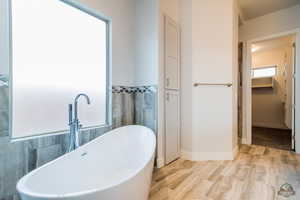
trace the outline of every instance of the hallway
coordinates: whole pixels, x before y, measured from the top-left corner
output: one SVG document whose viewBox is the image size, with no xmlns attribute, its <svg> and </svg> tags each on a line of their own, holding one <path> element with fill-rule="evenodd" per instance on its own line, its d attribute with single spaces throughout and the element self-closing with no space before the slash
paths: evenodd
<svg viewBox="0 0 300 200">
<path fill-rule="evenodd" d="M 286 199 L 278 195 L 281 186 L 286 183 L 291 184 L 296 192 L 300 187 L 300 156 L 291 152 L 260 146 L 254 146 L 242 145 L 240 149 L 240 153 L 234 161 L 212 161 L 198 162 L 186 161 L 181 159 L 174 162 L 168 166 L 154 172 L 152 186 L 150 196 L 150 200 L 215 200 L 219 199 L 232 200 L 277 200 Z M 287 199 L 298 199 L 294 195 Z"/>
</svg>

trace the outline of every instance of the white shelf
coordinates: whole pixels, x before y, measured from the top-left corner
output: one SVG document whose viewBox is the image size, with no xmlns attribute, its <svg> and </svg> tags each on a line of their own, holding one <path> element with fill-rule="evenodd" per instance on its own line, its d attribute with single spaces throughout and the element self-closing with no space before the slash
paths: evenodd
<svg viewBox="0 0 300 200">
<path fill-rule="evenodd" d="M 251 87 L 254 88 L 273 88 L 273 85 L 271 84 L 264 84 L 266 85 L 260 84 L 262 85 L 255 85 Z"/>
<path fill-rule="evenodd" d="M 274 86 L 274 78 L 272 77 L 265 77 L 261 78 L 258 78 L 252 79 L 252 87 L 253 89 L 258 88 L 273 88 Z"/>
</svg>

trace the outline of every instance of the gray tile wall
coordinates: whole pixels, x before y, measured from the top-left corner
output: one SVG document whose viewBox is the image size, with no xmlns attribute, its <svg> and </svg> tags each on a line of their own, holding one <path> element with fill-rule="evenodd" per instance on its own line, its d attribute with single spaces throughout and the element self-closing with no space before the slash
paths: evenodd
<svg viewBox="0 0 300 200">
<path fill-rule="evenodd" d="M 18 180 L 23 176 L 34 169 L 64 154 L 66 151 L 68 143 L 68 135 L 51 136 L 18 142 L 12 143 L 10 142 L 8 129 L 9 120 L 8 103 L 8 89 L 0 86 L 0 200 L 19 200 L 15 187 Z M 155 87 L 122 87 L 118 86 L 113 88 L 112 108 L 113 128 L 115 128 L 126 125 L 137 124 L 147 126 L 155 131 L 156 129 L 156 91 Z M 80 138 L 81 144 L 86 143 L 110 130 L 108 128 L 106 129 L 96 129 L 88 131 L 83 131 Z"/>
</svg>

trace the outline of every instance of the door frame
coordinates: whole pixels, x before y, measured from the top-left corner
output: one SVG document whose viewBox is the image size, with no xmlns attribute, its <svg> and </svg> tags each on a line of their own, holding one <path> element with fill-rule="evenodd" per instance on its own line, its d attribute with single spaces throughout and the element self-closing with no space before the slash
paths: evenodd
<svg viewBox="0 0 300 200">
<path fill-rule="evenodd" d="M 295 58 L 296 62 L 295 67 L 295 85 L 300 85 L 300 46 L 300 28 L 292 30 L 278 33 L 277 33 L 266 36 L 260 37 L 243 42 L 243 68 L 244 66 L 243 75 L 243 117 L 243 134 L 242 143 L 252 145 L 252 99 L 251 76 L 251 66 L 252 56 L 251 47 L 253 43 L 285 36 L 292 35 L 294 34 L 296 38 L 295 40 L 296 46 L 296 53 Z M 300 106 L 300 88 L 292 92 L 295 98 L 295 122 L 300 118 L 300 109 L 296 109 Z M 296 140 L 295 149 L 297 153 L 300 153 L 300 142 L 296 143 L 298 140 L 300 141 L 300 124 L 295 123 L 295 140 Z"/>
</svg>

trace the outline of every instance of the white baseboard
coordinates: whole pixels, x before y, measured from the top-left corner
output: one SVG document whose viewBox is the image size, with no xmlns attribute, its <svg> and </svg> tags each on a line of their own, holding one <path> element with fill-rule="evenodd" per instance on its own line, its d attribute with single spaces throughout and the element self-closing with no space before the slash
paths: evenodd
<svg viewBox="0 0 300 200">
<path fill-rule="evenodd" d="M 164 159 L 165 158 L 157 158 L 156 162 L 157 164 L 156 168 L 157 166 L 157 168 L 161 168 L 165 166 Z"/>
<path fill-rule="evenodd" d="M 238 154 L 239 152 L 239 147 L 240 146 L 236 145 L 232 152 L 189 152 L 182 150 L 181 153 L 181 158 L 184 159 L 194 161 L 200 161 L 219 160 L 234 160 Z M 157 168 L 161 168 L 165 166 L 164 159 L 165 158 L 157 158 L 156 163 L 157 161 Z"/>
<path fill-rule="evenodd" d="M 246 144 L 250 145 L 252 144 L 248 144 L 247 138 L 242 138 L 242 142 L 241 140 L 242 144 Z"/>
<path fill-rule="evenodd" d="M 239 152 L 239 145 L 235 145 L 237 146 L 233 149 L 233 158 L 234 160 L 237 156 Z"/>
<path fill-rule="evenodd" d="M 181 158 L 188 160 L 194 161 L 198 161 L 223 160 L 234 160 L 238 152 L 238 147 L 237 147 L 231 152 L 190 152 L 183 150 L 181 152 Z"/>
</svg>

